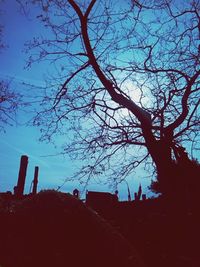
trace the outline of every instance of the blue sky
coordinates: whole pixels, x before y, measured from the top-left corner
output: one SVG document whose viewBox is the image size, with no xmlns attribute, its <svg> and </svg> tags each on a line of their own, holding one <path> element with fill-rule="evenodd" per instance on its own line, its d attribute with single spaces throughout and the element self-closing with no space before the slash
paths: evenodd
<svg viewBox="0 0 200 267">
<path fill-rule="evenodd" d="M 1 158 L 0 165 L 1 170 L 0 177 L 1 184 L 0 189 L 1 191 L 12 190 L 17 181 L 20 158 L 22 154 L 29 155 L 29 161 L 26 186 L 25 191 L 28 193 L 34 173 L 34 166 L 40 166 L 39 179 L 39 190 L 43 188 L 56 188 L 72 173 L 72 164 L 67 157 L 65 158 L 59 156 L 53 157 L 54 156 L 46 157 L 46 155 L 54 155 L 58 153 L 52 144 L 52 146 L 39 142 L 39 129 L 32 127 L 28 127 L 21 125 L 29 119 L 25 112 L 20 111 L 17 116 L 17 119 L 20 123 L 20 125 L 11 127 L 9 126 L 5 127 L 6 133 L 0 132 L 1 136 L 0 143 L 1 147 L 0 154 Z M 24 42 L 28 40 L 32 37 L 32 34 L 37 34 L 39 25 L 35 22 L 20 15 L 15 1 L 9 0 L 2 6 L 1 24 L 4 25 L 4 39 L 8 47 L 0 55 L 1 64 L 0 71 L 1 78 L 9 79 L 13 80 L 11 87 L 21 86 L 20 81 L 30 82 L 34 84 L 40 84 L 43 80 L 43 71 L 36 66 L 35 66 L 30 70 L 24 70 L 26 56 L 23 52 L 24 46 Z M 63 188 L 66 190 L 71 191 L 74 186 L 70 185 Z M 20 91 L 20 87 L 16 89 Z"/>
<path fill-rule="evenodd" d="M 21 155 L 29 155 L 29 160 L 25 192 L 28 193 L 34 173 L 34 167 L 39 165 L 39 190 L 49 188 L 55 189 L 63 183 L 63 181 L 75 172 L 78 167 L 78 163 L 70 160 L 68 156 L 57 155 L 59 151 L 59 142 L 56 143 L 57 148 L 53 145 L 39 142 L 40 133 L 38 128 L 22 125 L 28 120 L 30 115 L 25 111 L 20 111 L 17 118 L 20 123 L 19 125 L 9 126 L 5 127 L 6 133 L 0 132 L 0 159 L 0 191 L 5 191 L 10 190 L 12 191 L 17 182 L 19 164 Z M 39 85 L 43 83 L 45 73 L 48 69 L 48 65 L 44 63 L 39 65 L 35 64 L 30 70 L 25 69 L 26 56 L 23 51 L 25 42 L 38 34 L 42 30 L 40 26 L 33 17 L 28 19 L 20 14 L 16 3 L 12 0 L 7 0 L 1 6 L 2 13 L 0 22 L 4 27 L 4 40 L 9 47 L 0 53 L 0 76 L 4 79 L 13 79 L 11 86 L 18 90 L 28 90 L 24 87 L 21 88 L 20 81 L 29 82 L 33 84 Z M 150 180 L 144 179 L 140 179 L 145 175 L 139 172 L 135 178 L 127 181 L 131 188 L 132 195 L 138 188 L 140 182 L 145 186 L 149 185 Z M 63 186 L 62 191 L 71 192 L 75 187 L 83 189 L 76 181 L 67 183 Z M 89 190 L 98 190 L 109 191 L 109 187 L 102 185 L 98 185 L 93 181 L 88 187 Z M 127 198 L 127 191 L 126 184 L 122 183 L 119 187 L 120 196 L 122 200 Z M 28 94 L 34 94 L 34 89 L 33 90 Z"/>
</svg>

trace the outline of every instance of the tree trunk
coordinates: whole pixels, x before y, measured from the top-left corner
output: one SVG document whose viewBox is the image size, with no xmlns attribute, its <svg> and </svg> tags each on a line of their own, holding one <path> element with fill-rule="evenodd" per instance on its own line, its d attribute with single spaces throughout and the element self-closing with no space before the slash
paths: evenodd
<svg viewBox="0 0 200 267">
<path fill-rule="evenodd" d="M 172 158 L 172 154 L 171 141 L 170 135 L 163 137 L 162 140 L 156 140 L 156 139 L 153 134 L 151 128 L 146 126 L 142 127 L 143 133 L 145 140 L 147 149 L 152 158 L 152 159 L 156 166 L 157 176 L 158 187 L 160 192 L 161 193 L 166 197 L 171 197 L 169 196 L 175 195 L 176 186 L 175 185 L 175 180 L 174 175 L 175 177 L 174 168 L 175 164 Z"/>
<path fill-rule="evenodd" d="M 175 212 L 175 214 L 180 213 L 186 213 L 188 204 L 187 201 L 187 185 L 188 175 L 189 171 L 187 169 L 187 165 L 181 155 L 180 162 L 178 158 L 176 161 L 172 158 L 172 154 L 171 139 L 166 137 L 158 141 L 154 139 L 152 143 L 153 138 L 151 138 L 151 142 L 149 143 L 150 138 L 147 137 L 146 140 L 148 150 L 156 166 L 157 176 L 157 191 L 162 194 L 162 197 L 166 202 L 167 207 L 170 212 L 171 213 Z M 188 162 L 190 160 L 187 158 Z"/>
</svg>

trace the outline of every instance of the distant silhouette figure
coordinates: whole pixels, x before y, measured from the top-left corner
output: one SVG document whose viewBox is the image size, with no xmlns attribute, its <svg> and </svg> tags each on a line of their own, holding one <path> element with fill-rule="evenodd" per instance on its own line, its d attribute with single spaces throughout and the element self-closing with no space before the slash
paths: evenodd
<svg viewBox="0 0 200 267">
<path fill-rule="evenodd" d="M 131 195 L 129 186 L 127 181 L 125 180 L 123 181 L 126 183 L 128 195 L 128 201 L 131 201 Z"/>
<path fill-rule="evenodd" d="M 73 196 L 77 198 L 78 200 L 79 198 L 79 190 L 78 189 L 74 189 L 73 192 Z"/>
<path fill-rule="evenodd" d="M 142 188 L 141 183 L 138 190 L 138 194 L 139 200 L 140 200 L 142 193 Z"/>
<path fill-rule="evenodd" d="M 13 191 L 14 191 L 14 195 L 17 195 L 17 186 L 14 186 Z"/>
<path fill-rule="evenodd" d="M 146 194 L 142 194 L 142 200 L 145 201 L 146 199 Z"/>
<path fill-rule="evenodd" d="M 136 193 L 134 193 L 135 199 L 137 201 L 139 201 L 141 197 L 142 193 L 142 187 L 140 183 L 138 190 L 138 192 Z"/>
</svg>

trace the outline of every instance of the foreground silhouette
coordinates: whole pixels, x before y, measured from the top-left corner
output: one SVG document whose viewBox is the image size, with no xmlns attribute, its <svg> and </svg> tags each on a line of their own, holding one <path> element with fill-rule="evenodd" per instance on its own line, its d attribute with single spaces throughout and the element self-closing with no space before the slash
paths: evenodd
<svg viewBox="0 0 200 267">
<path fill-rule="evenodd" d="M 199 249 L 200 229 L 199 202 L 197 203 L 187 211 L 183 204 L 181 207 L 178 198 L 176 203 L 166 202 L 165 198 L 160 197 L 156 199 L 148 199 L 144 201 L 119 202 L 114 206 L 112 207 L 108 205 L 100 206 L 96 206 L 96 209 L 99 214 L 116 227 L 131 244 L 136 247 L 142 257 L 146 266 L 151 267 L 199 267 L 200 265 Z"/>
<path fill-rule="evenodd" d="M 69 266 L 99 266 L 106 267 L 110 266 L 127 267 L 142 267 L 143 265 L 137 254 L 126 240 L 120 234 L 93 211 L 88 208 L 79 200 L 68 194 L 60 193 L 53 191 L 43 191 L 36 195 L 28 197 L 22 200 L 11 201 L 5 206 L 1 207 L 1 220 L 0 235 L 1 239 L 0 248 L 0 265 L 3 267 L 13 267 L 50 266 L 54 267 Z"/>
</svg>

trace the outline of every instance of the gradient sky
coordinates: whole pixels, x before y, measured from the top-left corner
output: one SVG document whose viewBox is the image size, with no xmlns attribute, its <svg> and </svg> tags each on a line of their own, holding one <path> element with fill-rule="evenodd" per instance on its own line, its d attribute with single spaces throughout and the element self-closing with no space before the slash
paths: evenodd
<svg viewBox="0 0 200 267">
<path fill-rule="evenodd" d="M 12 191 L 17 182 L 19 164 L 21 155 L 29 155 L 29 161 L 25 191 L 28 194 L 34 173 L 34 167 L 39 165 L 39 190 L 49 188 L 56 188 L 61 185 L 66 178 L 76 171 L 78 163 L 70 161 L 69 156 L 47 156 L 50 155 L 56 155 L 59 151 L 59 147 L 60 139 L 56 144 L 58 147 L 56 148 L 52 145 L 39 142 L 40 133 L 38 128 L 30 127 L 23 125 L 29 118 L 26 112 L 20 111 L 18 114 L 18 120 L 21 125 L 5 126 L 6 133 L 0 132 L 0 182 L 0 191 Z M 48 69 L 48 65 L 42 64 L 38 65 L 36 64 L 29 70 L 24 69 L 26 56 L 23 51 L 25 42 L 35 36 L 42 30 L 40 26 L 33 17 L 28 19 L 20 14 L 17 4 L 14 0 L 6 0 L 1 6 L 2 13 L 0 22 L 4 27 L 4 40 L 9 47 L 0 53 L 0 78 L 12 80 L 11 86 L 17 90 L 26 90 L 26 88 L 22 88 L 20 84 L 21 81 L 29 82 L 33 84 L 39 85 L 43 83 L 44 78 L 43 76 Z M 138 188 L 140 182 L 146 189 L 150 182 L 150 179 L 139 179 L 146 176 L 140 171 L 134 179 L 127 180 L 131 190 L 132 195 Z M 68 182 L 62 187 L 61 191 L 71 192 L 75 187 L 82 189 L 83 187 L 76 182 Z M 99 185 L 93 181 L 88 187 L 89 190 L 94 190 L 111 191 L 106 185 Z M 124 182 L 118 188 L 121 199 L 127 199 L 127 188 Z M 28 92 L 34 94 L 34 92 Z"/>
</svg>

